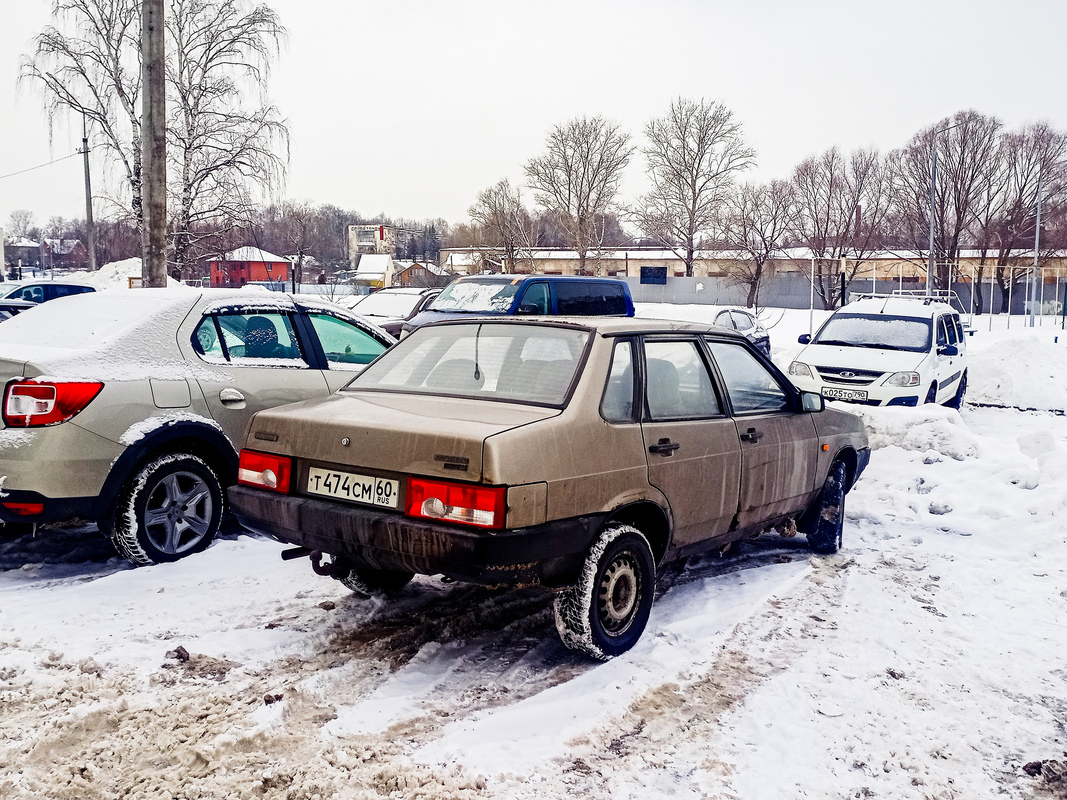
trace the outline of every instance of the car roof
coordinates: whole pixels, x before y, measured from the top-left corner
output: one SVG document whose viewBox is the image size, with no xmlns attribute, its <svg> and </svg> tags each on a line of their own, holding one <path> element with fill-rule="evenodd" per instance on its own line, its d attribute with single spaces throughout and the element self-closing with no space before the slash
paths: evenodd
<svg viewBox="0 0 1067 800">
<path fill-rule="evenodd" d="M 835 313 L 881 314 L 893 316 L 927 318 L 931 318 L 940 314 L 959 312 L 949 305 L 934 298 L 904 297 L 897 297 L 890 296 L 864 298 L 851 302 L 838 309 Z"/>
<path fill-rule="evenodd" d="M 461 276 L 453 282 L 469 282 L 476 281 L 487 282 L 516 283 L 534 280 L 566 281 L 589 282 L 593 281 L 617 283 L 626 283 L 620 279 L 608 277 L 594 276 L 560 275 L 530 274 L 499 274 L 494 274 Z"/>
<path fill-rule="evenodd" d="M 734 331 L 718 326 L 706 323 L 631 317 L 524 316 L 511 316 L 472 317 L 459 320 L 446 320 L 429 323 L 423 327 L 435 327 L 445 325 L 468 324 L 495 324 L 518 325 L 540 324 L 545 325 L 565 325 L 590 329 L 604 336 L 632 335 L 650 333 L 709 333 L 722 334 L 745 341 L 744 336 Z"/>
</svg>

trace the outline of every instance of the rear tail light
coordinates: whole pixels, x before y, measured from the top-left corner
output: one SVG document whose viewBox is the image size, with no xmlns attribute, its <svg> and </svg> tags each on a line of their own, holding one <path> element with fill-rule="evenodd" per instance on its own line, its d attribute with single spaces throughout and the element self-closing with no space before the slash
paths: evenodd
<svg viewBox="0 0 1067 800">
<path fill-rule="evenodd" d="M 244 485 L 267 489 L 280 493 L 288 493 L 290 485 L 290 479 L 292 467 L 292 460 L 288 457 L 248 450 L 241 450 L 239 458 L 238 483 Z"/>
<path fill-rule="evenodd" d="M 3 502 L 3 507 L 14 514 L 22 516 L 31 516 L 43 513 L 44 507 L 43 503 L 33 503 Z"/>
<path fill-rule="evenodd" d="M 30 380 L 10 382 L 5 389 L 3 407 L 3 421 L 9 427 L 36 427 L 56 425 L 71 419 L 84 409 L 102 390 L 103 382 L 51 382 Z"/>
<path fill-rule="evenodd" d="M 413 517 L 460 523 L 477 527 L 500 529 L 504 527 L 506 500 L 506 487 L 486 487 L 467 484 L 409 478 L 406 495 L 406 513 Z"/>
</svg>

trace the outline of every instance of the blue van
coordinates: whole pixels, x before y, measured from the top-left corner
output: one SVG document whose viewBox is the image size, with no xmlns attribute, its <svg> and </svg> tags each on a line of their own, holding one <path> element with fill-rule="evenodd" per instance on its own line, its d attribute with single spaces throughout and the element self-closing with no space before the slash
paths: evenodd
<svg viewBox="0 0 1067 800">
<path fill-rule="evenodd" d="M 421 312 L 403 325 L 404 334 L 428 322 L 473 316 L 516 315 L 601 316 L 634 317 L 634 307 L 627 283 L 616 279 L 575 276 L 538 275 L 487 275 L 463 277 L 452 282 Z"/>
</svg>

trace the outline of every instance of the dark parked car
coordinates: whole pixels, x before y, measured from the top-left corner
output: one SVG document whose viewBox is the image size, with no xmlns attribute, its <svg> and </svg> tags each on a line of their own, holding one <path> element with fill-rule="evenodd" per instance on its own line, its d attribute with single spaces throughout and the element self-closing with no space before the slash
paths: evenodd
<svg viewBox="0 0 1067 800">
<path fill-rule="evenodd" d="M 486 318 L 424 325 L 388 351 L 331 397 L 260 411 L 253 419 L 240 456 L 239 484 L 228 491 L 232 507 L 242 525 L 299 547 L 288 556 L 309 555 L 319 574 L 331 574 L 350 588 L 369 595 L 399 589 L 418 572 L 483 584 L 541 585 L 558 591 L 555 622 L 565 645 L 603 660 L 635 645 L 651 611 L 658 566 L 705 548 L 719 548 L 775 527 L 787 533 L 804 532 L 816 553 L 835 553 L 841 541 L 844 496 L 868 463 L 869 448 L 862 420 L 851 414 L 825 408 L 820 395 L 801 392 L 737 333 L 706 325 L 651 320 Z"/>
<path fill-rule="evenodd" d="M 622 280 L 574 276 L 518 275 L 499 275 L 462 277 L 447 285 L 428 307 L 403 325 L 405 333 L 427 323 L 472 316 L 534 315 L 553 316 L 609 316 L 634 317 L 634 308 L 628 285 Z"/>
<path fill-rule="evenodd" d="M 0 298 L 23 300 L 35 303 L 40 303 L 62 297 L 96 291 L 93 287 L 81 284 L 47 281 L 23 282 L 8 284 L 0 284 Z"/>
</svg>

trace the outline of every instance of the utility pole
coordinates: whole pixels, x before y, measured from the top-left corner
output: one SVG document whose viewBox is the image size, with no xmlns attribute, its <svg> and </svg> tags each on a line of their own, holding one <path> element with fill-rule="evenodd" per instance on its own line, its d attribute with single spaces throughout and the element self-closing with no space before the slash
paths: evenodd
<svg viewBox="0 0 1067 800">
<path fill-rule="evenodd" d="M 89 149 L 87 133 L 87 119 L 83 113 L 83 146 L 82 151 L 83 155 L 86 211 L 86 220 L 88 243 L 88 267 L 90 272 L 97 271 L 96 254 L 96 236 L 93 215 L 89 160 Z"/>
<path fill-rule="evenodd" d="M 163 0 L 143 0 L 141 49 L 143 66 L 142 149 L 142 179 L 145 234 L 143 244 L 142 283 L 143 287 L 165 287 L 167 278 L 166 259 L 166 154 L 165 85 L 165 53 Z"/>
<path fill-rule="evenodd" d="M 1042 199 L 1042 176 L 1039 172 L 1038 179 L 1036 210 L 1035 241 L 1034 248 L 1033 273 L 1028 289 L 1028 294 L 1030 302 L 1029 326 L 1034 328 L 1034 306 L 1037 301 L 1039 266 L 1039 255 Z"/>
</svg>

